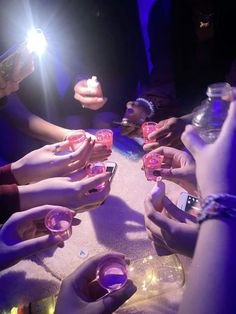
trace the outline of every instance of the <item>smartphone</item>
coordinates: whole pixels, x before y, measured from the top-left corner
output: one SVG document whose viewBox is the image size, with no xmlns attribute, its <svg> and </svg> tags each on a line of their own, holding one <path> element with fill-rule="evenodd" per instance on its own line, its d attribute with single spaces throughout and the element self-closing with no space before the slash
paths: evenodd
<svg viewBox="0 0 236 314">
<path fill-rule="evenodd" d="M 111 182 L 113 178 L 117 168 L 117 163 L 115 162 L 106 161 L 105 164 L 106 168 L 106 172 L 110 172 L 112 174 L 109 180 L 109 182 Z M 89 191 L 90 193 L 95 192 L 97 192 L 97 190 L 98 189 L 94 188 Z"/>
<path fill-rule="evenodd" d="M 117 164 L 118 163 L 114 162 L 107 161 L 106 163 L 105 161 L 106 168 L 106 172 L 110 172 L 112 174 L 109 181 L 111 182 L 113 178 L 117 168 Z"/>
<path fill-rule="evenodd" d="M 14 74 L 17 66 L 18 71 L 18 75 L 22 73 L 24 73 L 25 67 L 27 66 L 29 57 L 27 51 L 27 45 L 26 41 L 18 45 L 17 45 L 13 47 L 8 50 L 2 55 L 0 57 L 0 76 L 6 81 L 15 81 Z"/>
<path fill-rule="evenodd" d="M 181 192 L 177 203 L 177 207 L 186 212 L 195 216 L 197 216 L 200 210 L 200 206 L 198 198 L 186 192 Z"/>
</svg>

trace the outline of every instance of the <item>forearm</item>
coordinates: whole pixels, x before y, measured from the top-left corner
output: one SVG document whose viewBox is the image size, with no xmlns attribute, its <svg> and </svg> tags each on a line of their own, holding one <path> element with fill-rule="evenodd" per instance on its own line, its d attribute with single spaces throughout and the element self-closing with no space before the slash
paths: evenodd
<svg viewBox="0 0 236 314">
<path fill-rule="evenodd" d="M 14 95 L 9 97 L 7 105 L 3 109 L 3 111 L 8 118 L 12 124 L 21 130 L 25 133 L 36 138 L 49 142 L 55 142 L 64 140 L 65 137 L 69 130 L 50 123 L 43 119 L 31 113 L 19 100 L 16 95 Z"/>
<path fill-rule="evenodd" d="M 214 219 L 203 222 L 199 234 L 196 248 L 190 273 L 183 299 L 179 313 L 193 314 L 226 313 L 236 313 L 235 290 L 236 284 L 235 280 L 236 274 L 236 250 L 234 249 L 236 241 L 236 221 L 229 219 L 224 219 Z"/>
</svg>

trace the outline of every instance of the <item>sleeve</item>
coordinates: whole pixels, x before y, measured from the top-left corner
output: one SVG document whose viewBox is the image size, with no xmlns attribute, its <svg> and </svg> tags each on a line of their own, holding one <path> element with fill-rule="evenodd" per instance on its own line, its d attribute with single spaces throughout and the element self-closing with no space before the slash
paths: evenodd
<svg viewBox="0 0 236 314">
<path fill-rule="evenodd" d="M 9 185 L 0 185 L 0 222 L 1 224 L 5 222 L 13 213 L 20 210 L 20 201 L 18 188 L 16 184 L 13 184 Z"/>
<path fill-rule="evenodd" d="M 17 182 L 11 170 L 11 164 L 7 164 L 7 165 L 0 167 L 0 185 L 3 184 L 17 184 Z"/>
</svg>

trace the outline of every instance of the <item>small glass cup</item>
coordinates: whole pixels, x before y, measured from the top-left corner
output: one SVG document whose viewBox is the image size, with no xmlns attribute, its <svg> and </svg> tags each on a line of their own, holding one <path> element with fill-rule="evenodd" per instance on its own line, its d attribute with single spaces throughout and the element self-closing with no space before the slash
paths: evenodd
<svg viewBox="0 0 236 314">
<path fill-rule="evenodd" d="M 73 218 L 73 216 L 71 210 L 64 208 L 58 208 L 51 210 L 45 217 L 44 224 L 45 222 L 45 227 L 52 232 L 52 234 L 58 235 L 57 234 L 61 236 L 63 240 L 67 240 L 71 235 L 71 226 Z"/>
<path fill-rule="evenodd" d="M 81 130 L 76 130 L 70 133 L 66 138 L 69 142 L 69 144 L 72 150 L 74 151 L 76 147 L 76 145 L 81 143 L 85 141 L 87 137 L 86 136 L 86 132 L 84 130 L 80 129 Z"/>
<path fill-rule="evenodd" d="M 157 153 L 153 151 L 151 151 L 143 156 L 142 158 L 143 162 L 143 166 L 145 173 L 145 175 L 148 181 L 152 181 L 152 180 L 156 181 L 157 177 L 154 173 L 155 170 L 159 170 L 161 169 L 161 165 L 163 161 L 164 156 Z"/>
<path fill-rule="evenodd" d="M 158 124 L 155 122 L 151 122 L 152 121 L 148 122 L 144 122 L 141 127 L 142 129 L 143 136 L 144 140 L 144 144 L 151 143 L 155 142 L 155 139 L 153 140 L 148 139 L 148 135 L 154 131 L 158 129 Z"/>
<path fill-rule="evenodd" d="M 102 130 L 98 130 L 95 135 L 96 137 L 96 141 L 99 143 L 106 145 L 108 149 L 112 149 L 113 141 L 113 134 L 112 130 L 108 129 L 100 129 Z"/>
<path fill-rule="evenodd" d="M 86 168 L 86 172 L 89 177 L 92 177 L 98 174 L 105 173 L 106 171 L 106 167 L 104 162 L 92 162 L 94 163 L 89 163 Z M 104 188 L 105 184 L 106 183 L 102 183 L 97 186 L 96 187 L 97 190 L 102 190 Z"/>
<path fill-rule="evenodd" d="M 127 265 L 124 259 L 116 257 L 109 257 L 104 260 L 99 264 L 97 268 L 96 279 L 98 281 L 99 285 L 105 289 L 109 292 L 113 291 L 118 290 L 123 287 L 126 283 L 128 278 L 128 270 Z"/>
</svg>

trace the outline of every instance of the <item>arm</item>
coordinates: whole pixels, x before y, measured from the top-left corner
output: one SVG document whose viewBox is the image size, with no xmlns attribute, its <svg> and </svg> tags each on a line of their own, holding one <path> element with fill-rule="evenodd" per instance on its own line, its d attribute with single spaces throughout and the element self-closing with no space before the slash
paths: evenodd
<svg viewBox="0 0 236 314">
<path fill-rule="evenodd" d="M 6 106 L 2 110 L 4 114 L 5 114 L 12 124 L 16 126 L 21 130 L 27 134 L 36 138 L 41 139 L 45 141 L 52 142 L 56 142 L 63 141 L 70 130 L 64 128 L 53 124 L 48 122 L 41 118 L 33 114 L 20 102 L 19 98 L 15 95 L 11 95 L 8 99 Z"/>
<path fill-rule="evenodd" d="M 218 219 L 205 221 L 202 225 L 199 234 L 197 244 L 186 290 L 183 301 L 181 305 L 179 313 L 203 314 L 214 313 L 235 313 L 236 309 L 235 296 L 234 297 L 236 269 L 235 267 L 236 259 L 236 250 L 234 250 L 234 246 L 236 239 L 236 220 L 232 221 L 231 219 Z"/>
<path fill-rule="evenodd" d="M 234 280 L 236 273 L 235 265 L 236 263 L 236 252 L 234 249 L 236 238 L 236 225 L 235 208 L 236 182 L 235 151 L 236 139 L 235 134 L 236 126 L 235 122 L 236 116 L 236 103 L 232 102 L 228 114 L 219 136 L 213 144 L 205 144 L 196 131 L 192 126 L 187 126 L 185 131 L 182 136 L 182 140 L 193 156 L 196 162 L 196 175 L 200 193 L 203 200 L 214 193 L 222 202 L 215 202 L 203 203 L 203 213 L 208 213 L 207 217 L 201 214 L 201 217 L 205 217 L 201 224 L 195 253 L 184 297 L 180 309 L 180 313 L 199 313 L 203 314 L 208 313 L 235 313 L 236 309 L 235 297 L 234 293 L 236 285 Z M 225 194 L 229 195 L 227 200 Z M 221 208 L 221 204 L 226 206 Z"/>
</svg>

